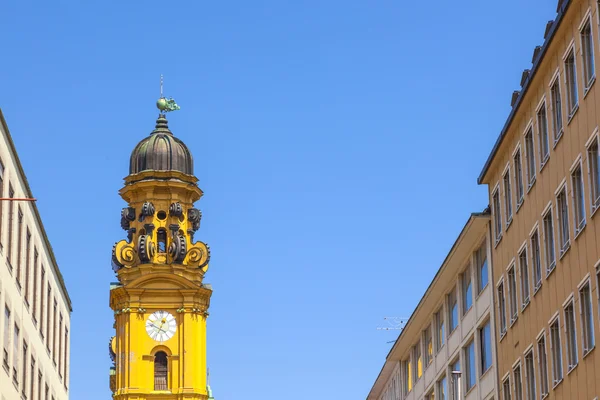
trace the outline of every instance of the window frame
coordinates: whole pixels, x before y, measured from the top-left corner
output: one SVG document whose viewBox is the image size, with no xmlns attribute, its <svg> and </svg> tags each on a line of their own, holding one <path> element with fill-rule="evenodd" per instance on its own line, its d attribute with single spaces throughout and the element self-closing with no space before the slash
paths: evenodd
<svg viewBox="0 0 600 400">
<path fill-rule="evenodd" d="M 529 272 L 528 245 L 528 240 L 526 240 L 520 247 L 517 254 L 517 260 L 521 290 L 521 311 L 525 310 L 525 309 L 529 304 L 531 300 L 531 276 Z M 525 265 L 524 268 L 522 261 L 524 257 Z"/>
<path fill-rule="evenodd" d="M 577 286 L 578 294 L 579 311 L 581 328 L 582 358 L 585 358 L 595 347 L 595 340 L 594 315 L 592 293 L 592 282 L 589 272 Z M 587 313 L 589 320 L 585 319 L 586 314 L 584 308 L 585 300 L 583 299 L 582 292 L 587 287 L 589 299 L 588 298 L 589 313 Z"/>
<path fill-rule="evenodd" d="M 540 229 L 539 224 L 540 223 L 536 222 L 529 235 L 529 243 L 531 247 L 531 266 L 534 280 L 533 281 L 533 297 L 537 293 L 542 286 L 543 282 L 543 273 L 544 267 L 542 259 L 542 254 L 540 238 Z M 537 259 L 536 256 L 536 248 L 537 250 Z M 539 280 L 538 277 L 538 269 L 539 271 Z"/>
<path fill-rule="evenodd" d="M 584 99 L 594 83 L 596 76 L 595 72 L 594 35 L 591 14 L 592 14 L 591 7 L 584 16 L 578 28 L 581 49 L 582 69 L 583 75 Z M 586 27 L 589 28 L 589 44 L 587 47 L 586 45 L 583 32 Z M 587 50 L 591 50 L 591 57 L 588 53 Z M 588 70 L 591 66 L 591 71 Z"/>
<path fill-rule="evenodd" d="M 568 190 L 567 180 L 565 177 L 559 185 L 555 192 L 556 211 L 556 215 L 558 226 L 552 221 L 553 229 L 554 231 L 558 227 L 559 247 L 558 245 L 559 253 L 558 261 L 562 258 L 570 248 L 571 244 L 570 224 Z M 564 204 L 562 204 L 560 197 L 564 195 Z M 554 253 L 554 260 L 556 264 L 556 253 Z M 554 234 L 554 240 L 557 238 Z M 556 247 L 554 244 L 554 248 L 556 251 Z"/>
<path fill-rule="evenodd" d="M 579 101 L 577 69 L 577 61 L 575 41 L 573 39 L 567 47 L 567 48 L 563 55 L 563 67 L 565 71 L 564 76 L 568 104 L 567 125 L 568 125 L 576 113 L 579 107 Z M 571 73 L 569 59 L 572 58 L 572 78 L 574 82 L 571 82 Z"/>
<path fill-rule="evenodd" d="M 523 354 L 525 369 L 526 393 L 527 400 L 536 400 L 537 396 L 536 378 L 535 363 L 535 353 L 534 348 L 532 343 L 527 348 Z M 531 356 L 531 365 L 532 371 L 529 371 L 528 360 L 529 356 Z"/>
<path fill-rule="evenodd" d="M 499 324 L 498 325 L 500 341 L 505 337 L 507 332 L 507 328 L 506 315 L 507 317 L 506 308 L 506 300 L 504 284 L 504 277 L 502 276 L 496 285 L 496 294 L 498 297 L 498 320 Z M 503 293 L 500 295 L 500 291 Z"/>
<path fill-rule="evenodd" d="M 495 246 L 497 246 L 501 240 L 503 235 L 502 216 L 502 207 L 500 199 L 500 184 L 498 181 L 492 191 L 492 208 L 494 231 L 494 236 Z"/>
<path fill-rule="evenodd" d="M 549 85 L 551 105 L 550 107 L 552 114 L 553 140 L 553 147 L 554 149 L 562 137 L 564 132 L 563 98 L 561 89 L 560 74 L 560 69 L 558 68 L 553 76 Z"/>
<path fill-rule="evenodd" d="M 514 150 L 512 154 L 512 160 L 513 172 L 515 183 L 515 188 L 516 202 L 515 213 L 518 213 L 519 210 L 524 201 L 525 191 L 525 183 L 523 175 L 523 157 L 521 143 L 519 142 Z M 518 163 L 517 160 L 517 155 L 518 157 Z"/>
<path fill-rule="evenodd" d="M 577 328 L 577 319 L 575 313 L 575 304 L 574 293 L 571 293 L 562 305 L 562 310 L 564 319 L 564 323 L 563 327 L 565 336 L 567 367 L 567 375 L 576 368 L 579 362 L 578 351 Z M 571 308 L 572 316 L 570 320 L 567 314 L 567 308 Z M 569 332 L 570 324 L 568 323 L 572 321 L 573 332 Z"/>
<path fill-rule="evenodd" d="M 538 370 L 540 378 L 540 395 L 542 399 L 549 395 L 549 391 L 550 389 L 549 385 L 548 372 L 548 362 L 547 345 L 545 329 L 543 329 L 536 338 L 537 357 L 538 363 Z M 540 344 L 543 344 L 543 354 L 540 349 L 540 348 Z M 544 362 L 542 362 L 542 353 L 544 357 Z M 543 343 L 539 342 L 543 341 Z"/>
<path fill-rule="evenodd" d="M 587 222 L 585 206 L 585 185 L 583 173 L 583 169 L 582 154 L 579 154 L 569 171 L 571 186 L 571 198 L 573 206 L 572 209 L 573 215 L 574 239 L 576 239 L 586 226 Z M 575 173 L 579 170 L 580 179 L 576 178 Z M 581 185 L 579 189 L 577 187 Z"/>
<path fill-rule="evenodd" d="M 508 294 L 509 328 L 517 321 L 519 315 L 518 296 L 517 292 L 518 288 L 516 273 L 516 261 L 514 257 L 509 264 L 506 270 L 507 274 L 507 288 Z M 512 280 L 510 279 L 512 274 Z"/>
<path fill-rule="evenodd" d="M 560 315 L 558 311 L 550 318 L 548 323 L 549 329 L 550 344 L 552 363 L 552 386 L 554 390 L 561 382 L 564 378 L 564 370 L 562 362 L 562 341 L 560 325 Z M 555 343 L 558 343 L 559 349 L 555 348 Z M 556 331 L 557 338 L 554 337 L 554 333 Z M 554 331 L 554 325 L 556 325 L 556 330 Z"/>
<path fill-rule="evenodd" d="M 469 261 L 466 267 L 460 275 L 461 299 L 461 309 L 462 313 L 461 317 L 464 317 L 473 307 L 474 303 L 473 284 L 473 280 L 471 268 L 471 262 Z M 467 297 L 468 293 L 467 288 L 471 287 L 470 288 L 470 304 L 467 308 Z M 468 285 L 466 280 L 466 279 L 468 279 Z"/>
<path fill-rule="evenodd" d="M 523 376 L 521 359 L 519 357 L 516 362 L 513 364 L 512 369 L 513 385 L 515 397 L 515 400 L 523 400 Z M 517 382 L 519 383 L 517 387 Z M 517 381 L 517 377 L 518 375 L 518 379 Z"/>
<path fill-rule="evenodd" d="M 586 151 L 588 179 L 588 183 L 590 187 L 590 193 L 589 197 L 590 201 L 590 214 L 592 217 L 600 207 L 600 139 L 599 128 L 596 127 L 585 145 Z M 595 156 L 591 154 L 593 153 L 591 148 L 595 146 Z"/>
<path fill-rule="evenodd" d="M 510 162 L 506 166 L 502 175 L 502 184 L 504 204 L 505 227 L 504 230 L 507 231 L 511 224 L 513 219 L 513 205 L 511 181 L 511 173 Z"/>
<path fill-rule="evenodd" d="M 541 215 L 542 221 L 542 236 L 544 248 L 544 265 L 546 272 L 546 279 L 556 268 L 556 252 L 555 227 L 553 211 L 553 206 L 552 202 L 550 202 L 543 211 Z M 551 228 L 552 238 L 552 243 L 549 245 L 547 241 L 549 236 L 547 232 L 548 228 L 546 225 L 546 219 L 549 215 L 552 226 Z M 551 263 L 549 257 L 549 252 L 551 248 L 553 256 Z"/>
<path fill-rule="evenodd" d="M 530 193 L 529 192 L 536 182 L 537 168 L 535 153 L 536 153 L 535 146 L 535 137 L 533 129 L 533 120 L 530 120 L 528 124 L 523 133 L 525 148 L 526 166 L 526 170 L 527 186 L 526 193 Z M 529 142 L 528 138 L 530 138 L 531 143 L 527 143 Z"/>
<path fill-rule="evenodd" d="M 536 110 L 536 120 L 538 140 L 538 149 L 540 158 L 540 162 L 539 171 L 541 172 L 545 166 L 548 162 L 550 157 L 550 142 L 548 125 L 548 114 L 547 107 L 546 96 L 544 95 L 537 105 Z M 546 152 L 544 152 L 544 143 L 546 144 L 545 148 Z"/>
<path fill-rule="evenodd" d="M 447 292 L 446 297 L 448 317 L 449 324 L 448 325 L 448 338 L 455 332 L 459 325 L 459 321 L 460 317 L 459 312 L 459 302 L 457 294 L 458 290 L 456 283 L 451 291 Z M 450 301 L 452 295 L 456 309 L 456 319 L 453 315 L 453 307 L 451 307 L 451 303 Z"/>
</svg>

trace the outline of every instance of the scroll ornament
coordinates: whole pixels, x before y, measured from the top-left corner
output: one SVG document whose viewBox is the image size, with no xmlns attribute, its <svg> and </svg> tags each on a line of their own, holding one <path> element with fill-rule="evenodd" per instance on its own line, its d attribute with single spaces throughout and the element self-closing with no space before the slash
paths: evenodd
<svg viewBox="0 0 600 400">
<path fill-rule="evenodd" d="M 135 208 L 131 207 L 126 207 L 122 209 L 121 214 L 121 225 L 122 229 L 126 231 L 130 229 L 130 222 L 134 221 L 135 219 Z"/>
</svg>

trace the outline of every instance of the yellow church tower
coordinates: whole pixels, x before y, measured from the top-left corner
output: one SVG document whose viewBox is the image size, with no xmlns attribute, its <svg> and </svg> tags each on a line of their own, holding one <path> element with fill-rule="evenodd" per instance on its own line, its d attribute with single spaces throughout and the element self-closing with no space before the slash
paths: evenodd
<svg viewBox="0 0 600 400">
<path fill-rule="evenodd" d="M 184 143 L 173 135 L 168 126 L 166 112 L 180 109 L 173 100 L 164 98 L 162 94 L 157 103 L 160 113 L 154 130 L 135 147 L 131 155 L 129 173 L 119 194 L 129 204 L 121 212 L 121 227 L 127 232 L 127 239 L 114 244 L 111 263 L 119 281 L 110 285 L 110 306 L 114 312 L 116 333 L 110 342 L 110 355 L 113 362 L 110 378 L 111 391 L 115 400 L 207 400 L 212 395 L 207 383 L 206 348 L 206 322 L 212 289 L 210 285 L 203 283 L 210 255 L 208 245 L 193 239 L 200 225 L 201 212 L 193 205 L 203 194 L 194 175 L 192 155 Z"/>
</svg>

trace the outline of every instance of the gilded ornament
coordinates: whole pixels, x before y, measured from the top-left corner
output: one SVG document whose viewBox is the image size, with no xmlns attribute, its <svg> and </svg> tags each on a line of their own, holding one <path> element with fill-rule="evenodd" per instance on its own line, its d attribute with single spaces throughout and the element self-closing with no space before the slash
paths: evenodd
<svg viewBox="0 0 600 400">
<path fill-rule="evenodd" d="M 202 242 L 196 242 L 188 251 L 184 264 L 195 267 L 201 268 L 208 264 L 210 257 L 210 251 L 207 245 Z"/>
</svg>

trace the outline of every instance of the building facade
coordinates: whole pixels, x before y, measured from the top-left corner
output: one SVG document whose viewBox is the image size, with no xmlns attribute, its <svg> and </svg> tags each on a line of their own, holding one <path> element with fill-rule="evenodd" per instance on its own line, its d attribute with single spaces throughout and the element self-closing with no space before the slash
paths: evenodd
<svg viewBox="0 0 600 400">
<path fill-rule="evenodd" d="M 0 374 L 0 398 L 4 400 L 31 399 L 42 400 L 66 400 L 69 396 L 70 318 L 72 309 L 70 300 L 35 202 L 20 199 L 29 199 L 33 197 L 3 115 L 0 110 L 0 197 L 14 199 L 0 201 L 0 272 L 0 306 L 3 312 L 0 316 L 0 339 L 2 343 L 2 370 Z"/>
<path fill-rule="evenodd" d="M 497 377 L 495 365 L 493 299 L 493 284 L 491 280 L 490 245 L 490 216 L 487 210 L 483 213 L 472 214 L 433 280 L 387 356 L 385 363 L 368 396 L 368 400 L 412 400 L 455 399 L 462 398 L 470 400 L 481 399 L 487 400 L 496 397 Z"/>
<path fill-rule="evenodd" d="M 173 135 L 163 111 L 157 120 L 155 129 L 135 147 L 131 155 L 129 173 L 120 194 L 127 204 L 121 214 L 121 227 L 126 231 L 127 239 L 114 244 L 112 259 L 118 282 L 111 284 L 110 305 L 115 317 L 115 336 L 111 341 L 111 358 L 114 364 L 110 377 L 110 385 L 115 400 L 175 399 L 206 400 L 213 397 L 207 382 L 206 349 L 206 323 L 212 287 L 202 281 L 208 268 L 209 250 L 204 243 L 194 240 L 194 235 L 200 226 L 201 212 L 193 205 L 203 194 L 194 175 L 192 155 L 184 143 Z M 161 98 L 157 104 L 162 111 L 168 108 L 167 99 Z"/>
<path fill-rule="evenodd" d="M 600 395 L 600 353 L 594 350 L 599 327 L 600 218 L 597 211 L 600 206 L 599 145 L 600 89 L 595 83 L 600 54 L 599 3 L 595 0 L 563 0 L 559 2 L 556 18 L 547 24 L 543 44 L 534 50 L 532 66 L 523 73 L 520 91 L 513 93 L 512 111 L 479 177 L 479 183 L 488 185 L 492 217 L 492 246 L 494 299 L 498 356 L 499 394 L 501 399 L 593 399 Z"/>
</svg>

